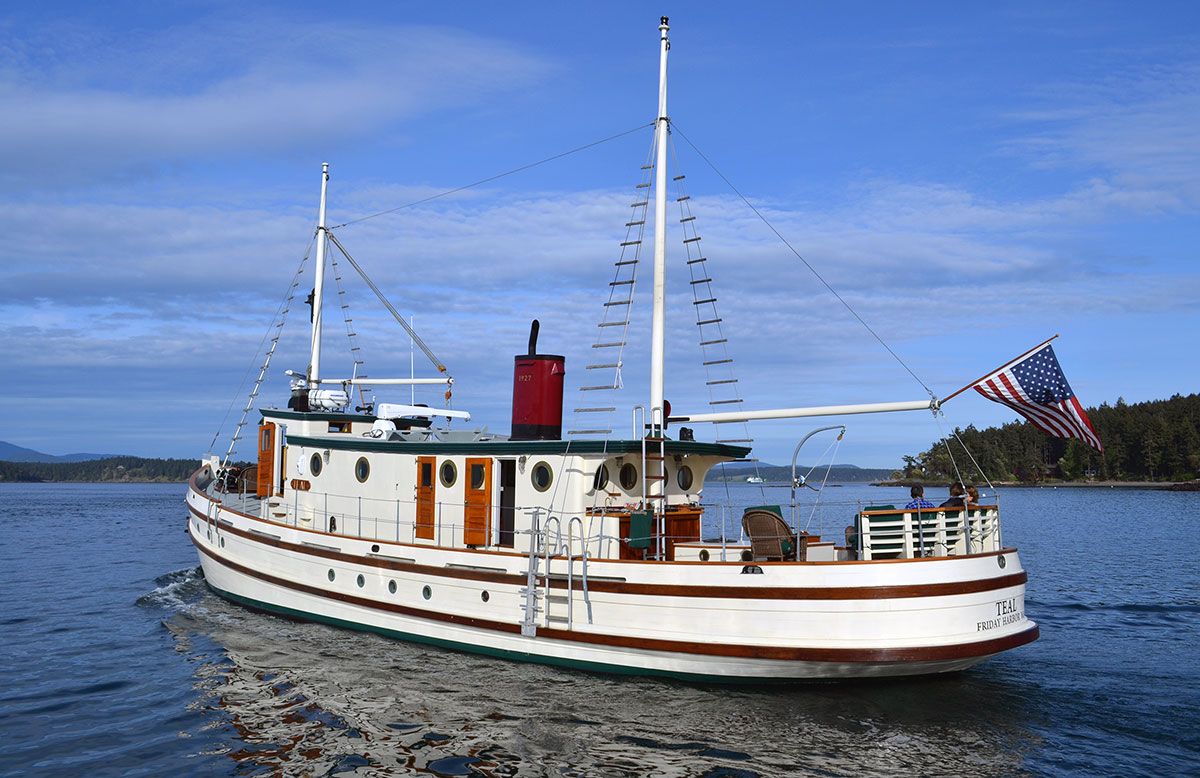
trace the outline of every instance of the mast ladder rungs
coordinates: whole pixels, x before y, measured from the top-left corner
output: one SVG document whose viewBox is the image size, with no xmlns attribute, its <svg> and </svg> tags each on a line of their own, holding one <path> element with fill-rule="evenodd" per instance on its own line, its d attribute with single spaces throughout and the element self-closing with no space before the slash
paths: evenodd
<svg viewBox="0 0 1200 778">
<path fill-rule="evenodd" d="M 607 435 L 612 433 L 612 429 L 585 429 L 581 430 L 567 430 L 569 435 L 585 434 L 590 435 Z"/>
<path fill-rule="evenodd" d="M 703 341 L 698 345 L 704 346 L 717 344 L 726 343 L 728 339 L 721 338 L 723 339 L 710 340 L 708 341 Z"/>
<path fill-rule="evenodd" d="M 648 183 L 642 183 L 638 184 L 635 188 L 648 188 L 651 184 L 647 182 Z"/>
<path fill-rule="evenodd" d="M 599 327 L 603 327 L 622 326 L 630 324 L 628 321 L 619 321 L 617 322 L 603 322 L 596 325 Z"/>
<path fill-rule="evenodd" d="M 631 265 L 639 263 L 637 259 L 631 260 L 622 260 L 615 262 L 615 266 Z"/>
<path fill-rule="evenodd" d="M 687 263 L 689 265 L 700 263 L 706 261 L 706 257 L 699 257 L 699 258 L 688 260 Z"/>
<path fill-rule="evenodd" d="M 595 408 L 577 408 L 573 409 L 573 412 L 578 413 L 607 412 L 611 412 L 617 409 L 614 407 L 597 407 Z"/>
<path fill-rule="evenodd" d="M 679 219 L 680 223 L 683 223 L 695 220 L 698 217 L 692 216 L 688 216 L 690 217 L 686 217 Z"/>
<path fill-rule="evenodd" d="M 629 222 L 624 225 L 628 227 L 644 225 L 646 220 L 635 221 Z"/>
<path fill-rule="evenodd" d="M 697 236 L 697 237 L 686 239 L 682 242 L 686 244 L 696 242 L 701 240 L 701 237 Z"/>
<path fill-rule="evenodd" d="M 614 390 L 620 387 L 614 385 L 606 385 L 602 386 L 589 386 L 581 387 L 579 391 L 609 390 Z"/>
<path fill-rule="evenodd" d="M 630 204 L 632 208 L 643 207 L 648 205 L 648 201 L 641 201 Z"/>
<path fill-rule="evenodd" d="M 685 195 L 680 197 L 676 198 L 676 202 L 680 202 L 692 199 L 690 195 Z"/>
<path fill-rule="evenodd" d="M 724 320 L 721 318 L 716 318 L 714 319 L 698 321 L 696 326 L 703 326 L 709 324 L 718 323 Z"/>
<path fill-rule="evenodd" d="M 738 404 L 744 401 L 740 398 L 736 399 L 718 400 L 708 402 L 711 405 Z"/>
<path fill-rule="evenodd" d="M 630 305 L 632 301 L 628 300 L 622 301 L 611 301 L 604 303 L 604 306 L 607 307 L 625 305 Z"/>
<path fill-rule="evenodd" d="M 648 170 L 653 168 L 653 165 L 642 165 L 640 169 L 644 170 Z"/>
<path fill-rule="evenodd" d="M 641 243 L 641 240 L 637 240 L 633 241 L 628 241 L 618 244 L 622 247 L 633 245 L 637 245 Z"/>
<path fill-rule="evenodd" d="M 739 379 L 726 379 L 722 380 L 712 381 L 707 381 L 705 385 L 713 386 L 711 385 L 726 384 L 730 384 L 737 383 Z"/>
<path fill-rule="evenodd" d="M 588 370 L 595 369 L 603 369 L 607 368 L 609 369 L 621 367 L 621 363 L 617 363 L 597 364 L 592 365 L 588 365 L 584 368 Z"/>
<path fill-rule="evenodd" d="M 601 348 L 614 347 L 618 347 L 626 345 L 626 342 L 621 342 L 603 343 L 593 344 L 592 347 L 594 349 Z"/>
<path fill-rule="evenodd" d="M 676 176 L 672 179 L 675 181 L 683 180 L 686 176 L 682 174 L 677 176 Z"/>
<path fill-rule="evenodd" d="M 610 282 L 609 286 L 613 287 L 621 285 L 629 285 L 634 283 L 634 279 L 628 279 L 630 280 L 625 280 Z"/>
<path fill-rule="evenodd" d="M 690 281 L 690 284 L 695 285 L 703 283 L 709 283 L 713 280 L 710 278 L 704 278 Z"/>
<path fill-rule="evenodd" d="M 729 363 L 733 362 L 733 358 L 725 358 L 725 359 L 705 361 L 701 364 L 705 366 L 720 364 Z"/>
<path fill-rule="evenodd" d="M 667 476 L 663 475 L 651 475 L 647 474 L 642 477 L 646 480 L 665 480 Z M 657 499 L 663 497 L 663 495 L 647 495 L 648 498 L 653 498 Z"/>
<path fill-rule="evenodd" d="M 692 303 L 695 305 L 700 305 L 717 302 L 717 298 L 708 298 L 710 299 L 697 300 Z"/>
</svg>

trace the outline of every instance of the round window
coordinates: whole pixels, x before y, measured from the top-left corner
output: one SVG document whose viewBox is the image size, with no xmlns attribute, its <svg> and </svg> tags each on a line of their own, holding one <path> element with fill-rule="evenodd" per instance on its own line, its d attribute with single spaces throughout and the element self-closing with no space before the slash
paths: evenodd
<svg viewBox="0 0 1200 778">
<path fill-rule="evenodd" d="M 533 468 L 531 474 L 531 480 L 534 487 L 539 491 L 545 491 L 550 488 L 553 481 L 553 474 L 549 465 L 544 462 L 539 462 Z"/>
<path fill-rule="evenodd" d="M 619 479 L 621 487 L 625 490 L 629 491 L 635 488 L 638 482 L 638 473 L 636 467 L 631 463 L 627 463 L 621 466 L 619 473 Z"/>
<path fill-rule="evenodd" d="M 364 482 L 368 479 L 370 472 L 370 466 L 368 461 L 365 457 L 361 457 L 356 461 L 355 468 L 355 476 L 359 482 Z"/>
<path fill-rule="evenodd" d="M 680 468 L 677 474 L 677 482 L 680 488 L 685 491 L 689 490 L 692 486 L 694 481 L 693 473 L 689 466 L 684 465 Z"/>
<path fill-rule="evenodd" d="M 457 478 L 457 469 L 455 463 L 448 460 L 443 462 L 439 470 L 440 481 L 442 485 L 448 487 L 453 486 Z"/>
<path fill-rule="evenodd" d="M 479 490 L 483 488 L 486 480 L 486 468 L 484 464 L 472 463 L 469 468 L 470 489 L 475 490 Z"/>
<path fill-rule="evenodd" d="M 592 486 L 593 490 L 601 490 L 607 487 L 609 480 L 609 472 L 606 464 L 602 464 L 597 467 L 595 472 Z"/>
<path fill-rule="evenodd" d="M 395 594 L 397 590 L 397 585 L 395 580 L 390 580 L 388 585 L 388 589 L 391 594 Z"/>
<path fill-rule="evenodd" d="M 322 469 L 322 457 L 318 452 L 311 455 L 309 462 L 310 471 L 313 476 L 318 476 Z"/>
<path fill-rule="evenodd" d="M 422 595 L 424 599 L 429 600 L 432 594 L 431 587 L 427 585 L 422 588 Z"/>
<path fill-rule="evenodd" d="M 365 585 L 365 578 L 362 574 L 358 574 L 356 581 L 358 588 L 363 588 Z"/>
</svg>

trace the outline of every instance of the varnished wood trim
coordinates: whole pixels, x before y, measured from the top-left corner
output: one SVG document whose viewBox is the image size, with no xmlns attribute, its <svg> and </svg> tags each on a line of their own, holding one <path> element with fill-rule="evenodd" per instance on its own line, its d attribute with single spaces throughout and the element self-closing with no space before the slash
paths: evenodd
<svg viewBox="0 0 1200 778">
<path fill-rule="evenodd" d="M 539 627 L 537 637 L 647 651 L 771 660 L 823 662 L 875 663 L 940 661 L 987 656 L 1031 642 L 1039 637 L 1038 627 L 1033 625 L 1026 630 L 1006 637 L 963 644 L 890 648 L 813 648 L 712 643 L 589 633 Z M 221 558 L 192 538 L 198 549 L 217 563 L 248 576 L 285 588 L 370 609 L 476 628 L 513 634 L 519 633 L 520 625 L 440 612 L 369 599 L 286 580 Z"/>
</svg>

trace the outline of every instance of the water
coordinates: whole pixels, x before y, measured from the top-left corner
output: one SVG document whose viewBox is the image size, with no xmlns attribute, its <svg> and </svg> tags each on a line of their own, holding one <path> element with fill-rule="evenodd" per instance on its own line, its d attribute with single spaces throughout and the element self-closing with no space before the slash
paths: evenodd
<svg viewBox="0 0 1200 778">
<path fill-rule="evenodd" d="M 1031 576 L 1026 611 L 1042 625 L 1042 639 L 951 677 L 887 682 L 736 688 L 596 675 L 470 656 L 250 612 L 213 596 L 206 588 L 185 533 L 182 485 L 40 485 L 0 484 L 0 776 L 376 776 L 406 774 L 449 776 L 991 776 L 1200 775 L 1200 580 L 1196 552 L 1200 494 L 1100 489 L 1008 489 L 1001 497 L 1006 541 L 1018 545 Z M 904 503 L 904 491 L 850 486 L 830 491 L 841 503 Z M 789 503 L 788 490 L 734 485 L 730 492 L 739 504 Z M 825 533 L 839 535 L 851 509 L 835 507 L 824 512 Z M 723 485 L 709 485 L 709 500 L 724 495 Z"/>
</svg>

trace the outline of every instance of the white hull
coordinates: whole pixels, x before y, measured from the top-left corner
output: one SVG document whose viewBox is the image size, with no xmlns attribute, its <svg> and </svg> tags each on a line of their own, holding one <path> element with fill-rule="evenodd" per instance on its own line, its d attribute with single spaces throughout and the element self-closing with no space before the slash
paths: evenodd
<svg viewBox="0 0 1200 778">
<path fill-rule="evenodd" d="M 876 677 L 948 672 L 964 669 L 996 653 L 1037 639 L 1037 626 L 1024 617 L 1025 577 L 1015 549 L 966 557 L 858 562 L 761 563 L 762 574 L 745 574 L 743 562 L 669 562 L 591 561 L 589 571 L 590 624 L 576 566 L 567 621 L 566 559 L 551 562 L 550 621 L 538 626 L 534 635 L 522 634 L 528 554 L 442 548 L 334 535 L 259 519 L 225 508 L 194 487 L 189 491 L 190 529 L 208 582 L 219 594 L 248 605 L 291 616 L 494 656 L 603 671 L 729 681 Z"/>
</svg>

